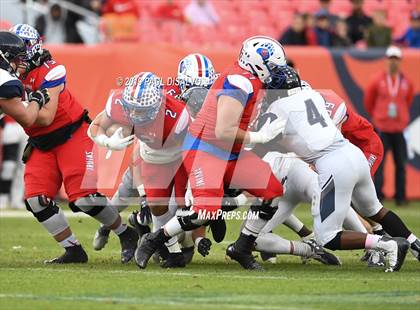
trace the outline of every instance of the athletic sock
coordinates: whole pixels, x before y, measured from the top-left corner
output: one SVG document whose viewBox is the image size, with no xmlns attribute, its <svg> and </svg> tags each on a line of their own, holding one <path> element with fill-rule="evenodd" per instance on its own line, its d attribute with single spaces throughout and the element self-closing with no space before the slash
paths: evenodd
<svg viewBox="0 0 420 310">
<path fill-rule="evenodd" d="M 171 237 L 175 236 L 182 232 L 183 232 L 183 230 L 179 222 L 177 217 L 174 217 L 168 221 L 163 227 L 167 235 Z"/>
<path fill-rule="evenodd" d="M 285 225 L 289 228 L 293 230 L 294 232 L 299 233 L 300 231 L 304 226 L 304 224 L 293 214 L 282 223 Z"/>
<path fill-rule="evenodd" d="M 407 242 L 408 240 L 410 244 L 414 243 L 418 238 L 412 233 L 407 237 Z"/>
<path fill-rule="evenodd" d="M 78 241 L 74 235 L 75 234 L 71 234 L 70 236 L 63 240 L 59 242 L 61 246 L 65 248 L 70 247 L 77 245 L 80 245 L 79 241 Z"/>
<path fill-rule="evenodd" d="M 365 249 L 372 249 L 377 247 L 378 243 L 381 238 L 381 236 L 372 234 L 367 234 L 367 236 L 365 242 Z"/>
<path fill-rule="evenodd" d="M 180 253 L 181 251 L 180 245 L 179 245 L 177 236 L 174 236 L 166 242 L 165 241 L 165 246 L 167 247 L 169 252 L 172 253 Z"/>
<path fill-rule="evenodd" d="M 306 257 L 310 257 L 312 253 L 312 248 L 307 244 L 303 242 L 299 241 L 290 241 L 290 254 L 298 256 Z"/>
<path fill-rule="evenodd" d="M 119 235 L 126 231 L 127 227 L 127 225 L 122 223 L 121 221 L 121 224 L 115 229 L 113 229 L 113 232 L 117 235 Z"/>
<path fill-rule="evenodd" d="M 408 238 L 411 234 L 410 230 L 407 227 L 399 217 L 392 211 L 388 211 L 385 215 L 380 222 L 380 223 L 383 227 L 385 231 L 393 237 L 399 237 Z"/>
<path fill-rule="evenodd" d="M 278 235 L 271 233 L 265 233 L 267 234 L 263 234 L 259 235 L 255 242 L 255 249 L 258 251 L 262 252 L 266 252 L 276 254 L 290 254 L 290 248 L 291 248 L 289 240 L 284 239 Z"/>
</svg>

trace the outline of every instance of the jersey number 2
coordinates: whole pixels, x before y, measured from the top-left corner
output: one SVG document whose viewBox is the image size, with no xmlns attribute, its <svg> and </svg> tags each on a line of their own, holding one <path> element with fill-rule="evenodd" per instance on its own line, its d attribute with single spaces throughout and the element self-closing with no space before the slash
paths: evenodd
<svg viewBox="0 0 420 310">
<path fill-rule="evenodd" d="M 171 109 L 166 109 L 165 114 L 170 117 L 175 119 L 177 114 L 177 113 L 170 110 Z"/>
<path fill-rule="evenodd" d="M 328 126 L 325 121 L 325 120 L 322 116 L 318 111 L 314 103 L 311 99 L 306 99 L 305 102 L 307 113 L 307 118 L 308 122 L 310 125 L 314 125 L 318 123 L 320 123 L 322 127 L 326 127 Z"/>
</svg>

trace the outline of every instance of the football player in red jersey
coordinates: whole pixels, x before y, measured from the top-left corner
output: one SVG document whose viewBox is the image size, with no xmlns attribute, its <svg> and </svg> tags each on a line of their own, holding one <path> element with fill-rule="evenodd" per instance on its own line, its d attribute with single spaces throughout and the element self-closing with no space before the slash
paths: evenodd
<svg viewBox="0 0 420 310">
<path fill-rule="evenodd" d="M 195 53 L 188 55 L 181 59 L 178 65 L 178 71 L 175 79 L 169 78 L 164 85 L 164 90 L 165 94 L 176 98 L 185 102 L 192 118 L 198 110 L 199 110 L 207 92 L 216 78 L 215 70 L 210 59 L 202 54 Z M 133 172 L 138 174 L 140 171 L 131 165 L 126 170 L 116 192 L 111 200 L 111 204 L 117 208 L 119 212 L 127 208 L 131 199 L 137 200 L 140 195 L 140 211 L 135 211 L 129 217 L 129 221 L 132 226 L 136 227 L 140 235 L 150 231 L 147 226 L 151 220 L 148 209 L 144 188 L 138 175 L 133 177 Z M 93 242 L 93 246 L 95 250 L 100 250 L 104 248 L 109 238 L 109 230 L 102 225 L 95 234 Z M 121 126 L 116 124 L 107 129 L 107 135 L 111 136 L 115 130 Z M 135 158 L 139 157 L 137 144 L 134 151 L 133 162 L 138 162 Z M 123 135 L 128 137 L 130 130 L 128 127 L 123 130 L 129 132 Z M 207 242 L 208 239 L 202 242 Z"/>
<path fill-rule="evenodd" d="M 66 70 L 64 66 L 54 61 L 48 51 L 42 48 L 42 42 L 38 33 L 33 27 L 25 24 L 18 24 L 10 30 L 16 34 L 26 43 L 29 66 L 21 73 L 20 78 L 25 88 L 34 91 L 41 89 L 48 89 L 50 93 L 50 102 L 41 109 L 35 124 L 24 128 L 29 137 L 28 144 L 24 154 L 26 164 L 24 177 L 25 185 L 25 203 L 27 208 L 65 250 L 64 255 L 45 262 L 48 263 L 84 263 L 88 261 L 88 256 L 72 232 L 62 211 L 57 205 L 54 199 L 63 183 L 69 199 L 69 207 L 75 212 L 81 211 L 93 217 L 111 229 L 119 236 L 121 245 L 121 260 L 124 264 L 132 259 L 136 246 L 138 235 L 133 229 L 122 223 L 120 216 L 109 204 L 107 198 L 98 192 L 96 186 L 96 178 L 97 174 L 95 154 L 93 150 L 93 144 L 86 133 L 89 121 L 87 113 L 72 95 L 66 86 Z"/>
<path fill-rule="evenodd" d="M 263 198 L 261 203 L 251 206 L 251 212 L 258 214 L 258 219 L 246 221 L 238 241 L 228 247 L 227 253 L 231 258 L 237 260 L 245 269 L 262 269 L 251 253 L 256 238 L 260 230 L 276 211 L 272 204 L 273 199 L 282 195 L 283 189 L 281 184 L 272 173 L 269 166 L 253 153 L 243 150 L 243 143 L 266 143 L 281 132 L 284 122 L 274 122 L 257 132 L 248 132 L 248 127 L 260 110 L 256 102 L 265 84 L 272 82 L 276 77 L 274 72 L 278 66 L 286 65 L 285 55 L 281 45 L 273 39 L 261 36 L 250 38 L 244 42 L 238 61 L 218 77 L 207 96 L 203 106 L 190 126 L 183 145 L 184 165 L 188 171 L 194 202 L 193 209 L 189 215 L 171 219 L 163 228 L 145 238 L 136 253 L 136 262 L 140 268 L 146 268 L 148 261 L 160 244 L 182 232 L 194 229 L 204 224 L 208 219 L 199 218 L 199 213 L 215 218 L 215 213 L 220 209 L 224 191 L 224 185 L 233 185 L 246 190 L 255 196 Z"/>
<path fill-rule="evenodd" d="M 89 130 L 89 135 L 98 145 L 106 147 L 111 150 L 122 150 L 132 140 L 133 136 L 123 137 L 119 129 L 110 137 L 106 135 L 107 129 L 116 124 L 123 126 L 129 126 L 133 128 L 134 135 L 140 142 L 140 153 L 138 167 L 146 196 L 147 201 L 154 216 L 154 226 L 158 229 L 175 215 L 168 209 L 169 200 L 173 191 L 178 206 L 184 205 L 184 199 L 187 182 L 187 175 L 182 165 L 182 151 L 181 147 L 190 119 L 189 115 L 184 103 L 171 96 L 164 96 L 164 90 L 160 79 L 151 72 L 142 72 L 130 78 L 124 90 L 116 90 L 108 99 L 105 110 L 96 117 Z M 170 253 L 163 267 L 185 267 L 185 261 L 178 243 L 178 239 L 174 237 L 166 243 Z"/>
</svg>

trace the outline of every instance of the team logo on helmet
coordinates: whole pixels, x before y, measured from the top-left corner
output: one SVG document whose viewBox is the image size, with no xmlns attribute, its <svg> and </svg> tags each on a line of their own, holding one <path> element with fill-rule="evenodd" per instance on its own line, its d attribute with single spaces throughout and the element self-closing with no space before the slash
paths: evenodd
<svg viewBox="0 0 420 310">
<path fill-rule="evenodd" d="M 263 60 L 266 60 L 274 54 L 274 45 L 270 43 L 266 42 L 268 43 L 263 43 L 260 48 L 257 49 L 257 53 L 260 54 Z"/>
<path fill-rule="evenodd" d="M 19 36 L 25 43 L 27 49 L 27 53 L 28 59 L 30 59 L 34 58 L 37 53 L 42 53 L 42 40 L 37 30 L 33 27 L 29 25 L 25 24 L 18 24 L 13 27 L 9 30 Z"/>
</svg>

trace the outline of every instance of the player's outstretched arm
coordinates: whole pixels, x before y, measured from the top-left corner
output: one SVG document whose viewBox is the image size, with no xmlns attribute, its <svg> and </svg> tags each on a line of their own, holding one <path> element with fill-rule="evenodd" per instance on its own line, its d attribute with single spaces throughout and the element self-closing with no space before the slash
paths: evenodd
<svg viewBox="0 0 420 310">
<path fill-rule="evenodd" d="M 31 93 L 29 103 L 22 102 L 20 97 L 18 96 L 11 98 L 6 99 L 2 99 L 0 103 L 0 109 L 6 114 L 10 116 L 14 119 L 23 127 L 28 127 L 32 126 L 35 122 L 37 118 L 40 111 L 41 107 L 47 103 L 49 99 L 48 91 L 44 90 Z"/>
</svg>

